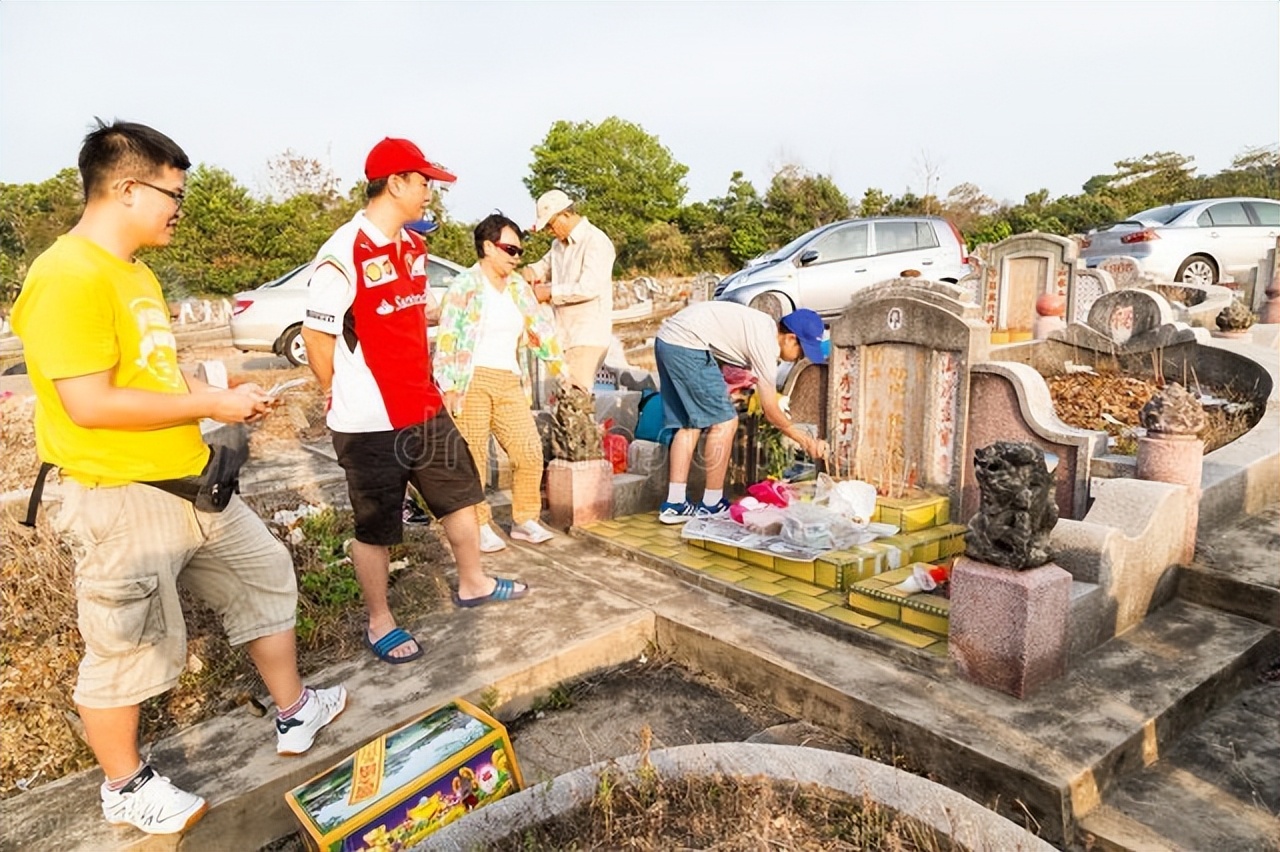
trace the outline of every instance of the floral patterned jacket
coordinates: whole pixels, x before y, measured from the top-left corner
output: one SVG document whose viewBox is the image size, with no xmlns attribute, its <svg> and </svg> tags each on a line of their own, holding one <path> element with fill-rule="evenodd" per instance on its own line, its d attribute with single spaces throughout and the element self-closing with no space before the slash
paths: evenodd
<svg viewBox="0 0 1280 852">
<path fill-rule="evenodd" d="M 454 277 L 443 299 L 433 358 L 434 378 L 442 393 L 456 392 L 461 397 L 465 395 L 473 374 L 473 356 L 480 328 L 480 320 L 486 298 L 496 293 L 477 264 Z M 563 372 L 563 355 L 551 319 L 541 308 L 531 288 L 520 275 L 513 272 L 508 278 L 507 290 L 524 319 L 525 331 L 518 345 L 521 350 L 528 348 L 537 358 L 547 363 L 553 377 Z M 532 388 L 526 359 L 518 358 L 526 397 L 532 402 Z"/>
</svg>

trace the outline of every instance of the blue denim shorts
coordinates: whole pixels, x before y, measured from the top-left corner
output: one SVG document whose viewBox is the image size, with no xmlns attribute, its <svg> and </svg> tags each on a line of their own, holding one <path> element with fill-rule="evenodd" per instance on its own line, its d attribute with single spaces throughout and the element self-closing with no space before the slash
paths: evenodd
<svg viewBox="0 0 1280 852">
<path fill-rule="evenodd" d="M 710 351 L 676 346 L 657 339 L 654 344 L 664 416 L 664 428 L 693 428 L 704 429 L 736 418 L 737 414 L 730 400 L 727 387 L 720 369 Z"/>
</svg>

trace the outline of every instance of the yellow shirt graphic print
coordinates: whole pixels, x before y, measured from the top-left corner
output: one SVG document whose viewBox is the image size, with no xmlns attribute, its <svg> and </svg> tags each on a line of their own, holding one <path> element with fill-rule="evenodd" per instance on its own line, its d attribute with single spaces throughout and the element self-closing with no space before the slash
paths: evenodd
<svg viewBox="0 0 1280 852">
<path fill-rule="evenodd" d="M 185 386 L 177 363 L 176 338 L 171 329 L 167 307 L 164 303 L 152 298 L 145 297 L 132 300 L 129 306 L 139 331 L 139 356 L 135 362 L 137 367 L 146 371 L 154 378 L 168 387 L 179 390 Z"/>
</svg>

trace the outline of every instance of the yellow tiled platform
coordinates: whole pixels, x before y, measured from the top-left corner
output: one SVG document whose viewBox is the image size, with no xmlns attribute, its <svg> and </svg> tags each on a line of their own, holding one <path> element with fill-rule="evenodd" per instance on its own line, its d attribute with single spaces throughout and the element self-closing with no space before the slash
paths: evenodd
<svg viewBox="0 0 1280 852">
<path fill-rule="evenodd" d="M 825 554 L 811 563 L 775 557 L 716 543 L 681 539 L 681 525 L 662 525 L 654 512 L 599 522 L 583 529 L 648 559 L 677 564 L 722 584 L 769 597 L 779 603 L 808 611 L 860 630 L 868 631 L 938 656 L 946 657 L 946 630 L 938 631 L 939 624 L 924 617 L 938 618 L 937 613 L 921 611 L 915 623 L 903 621 L 901 604 L 887 603 L 895 609 L 892 615 L 876 616 L 850 608 L 847 595 L 862 582 L 875 579 L 893 567 L 909 564 L 914 541 L 905 550 L 877 543 Z M 948 530 L 934 541 L 946 541 L 955 535 L 954 530 Z M 937 503 L 932 505 L 935 519 L 938 511 Z"/>
<path fill-rule="evenodd" d="M 949 600 L 943 596 L 929 593 L 909 594 L 893 587 L 912 576 L 913 568 L 909 566 L 881 574 L 855 584 L 849 592 L 849 606 L 856 611 L 920 631 L 926 631 L 937 636 L 946 637 L 949 632 Z"/>
</svg>

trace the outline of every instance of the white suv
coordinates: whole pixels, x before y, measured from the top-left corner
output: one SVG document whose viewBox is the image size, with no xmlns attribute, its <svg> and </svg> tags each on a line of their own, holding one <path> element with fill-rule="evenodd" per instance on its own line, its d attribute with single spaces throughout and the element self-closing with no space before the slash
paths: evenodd
<svg viewBox="0 0 1280 852">
<path fill-rule="evenodd" d="M 927 280 L 955 282 L 969 272 L 967 252 L 960 232 L 950 222 L 937 216 L 893 217 L 843 220 L 811 230 L 779 249 L 749 262 L 746 268 L 724 278 L 716 288 L 715 298 L 751 306 L 778 318 L 801 306 L 826 315 L 839 314 L 855 290 L 900 276 L 903 271 L 914 270 Z"/>
</svg>

